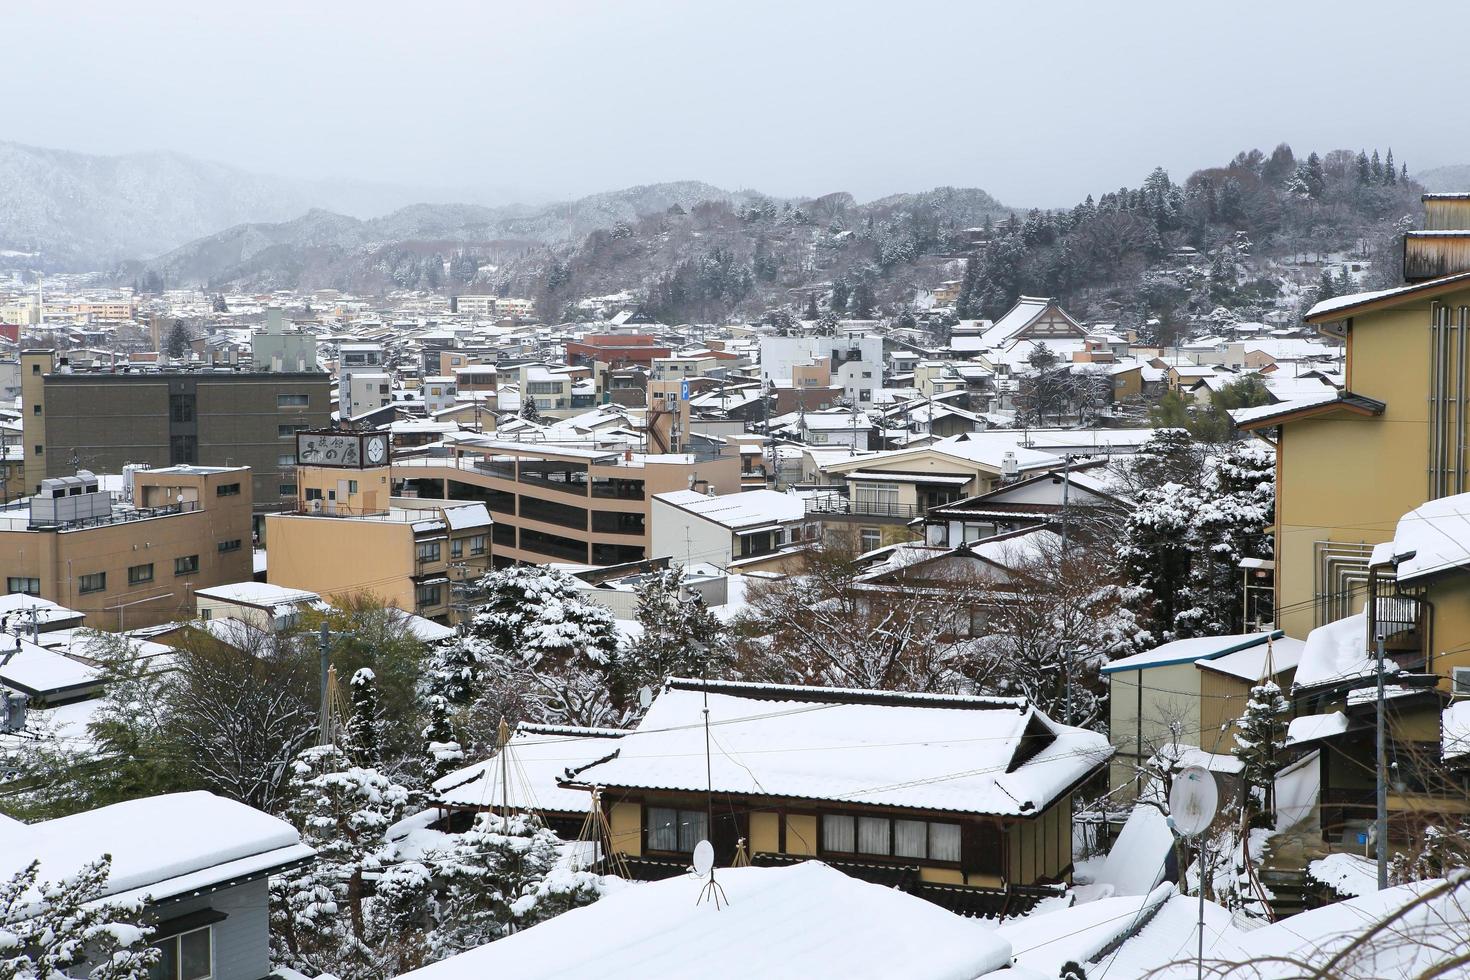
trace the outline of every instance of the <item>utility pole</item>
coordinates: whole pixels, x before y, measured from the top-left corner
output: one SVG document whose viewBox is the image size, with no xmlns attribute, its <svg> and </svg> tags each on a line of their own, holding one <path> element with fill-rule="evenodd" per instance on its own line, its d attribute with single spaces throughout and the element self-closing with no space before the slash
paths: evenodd
<svg viewBox="0 0 1470 980">
<path fill-rule="evenodd" d="M 1378 887 L 1380 891 L 1388 888 L 1387 861 L 1387 793 L 1384 662 L 1385 658 L 1385 634 L 1383 624 L 1378 624 L 1375 637 L 1377 677 L 1376 704 L 1376 814 L 1375 831 Z"/>
</svg>

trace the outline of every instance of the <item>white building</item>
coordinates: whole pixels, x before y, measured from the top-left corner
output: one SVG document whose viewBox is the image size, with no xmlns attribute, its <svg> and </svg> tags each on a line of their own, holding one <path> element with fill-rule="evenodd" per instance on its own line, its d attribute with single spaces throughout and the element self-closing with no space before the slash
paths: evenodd
<svg viewBox="0 0 1470 980">
<path fill-rule="evenodd" d="M 801 337 L 765 336 L 760 339 L 760 367 L 762 383 L 792 381 L 792 367 L 810 365 L 820 358 L 829 358 L 832 383 L 842 385 L 843 397 L 862 406 L 872 405 L 875 393 L 882 387 L 884 356 L 882 338 L 856 330 L 847 330 L 832 336 L 807 336 Z"/>
<path fill-rule="evenodd" d="M 667 557 L 680 564 L 706 562 L 722 570 L 741 560 L 774 555 L 782 550 L 816 540 L 819 524 L 806 522 L 804 500 L 793 494 L 764 489 L 714 496 L 690 490 L 672 491 L 652 496 L 650 558 Z"/>
</svg>

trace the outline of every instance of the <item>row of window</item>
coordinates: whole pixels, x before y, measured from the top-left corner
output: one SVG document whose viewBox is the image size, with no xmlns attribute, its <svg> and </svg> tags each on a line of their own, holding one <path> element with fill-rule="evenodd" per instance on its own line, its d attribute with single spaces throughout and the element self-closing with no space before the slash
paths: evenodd
<svg viewBox="0 0 1470 980">
<path fill-rule="evenodd" d="M 822 817 L 820 851 L 831 854 L 894 857 L 959 864 L 962 851 L 960 824 L 888 817 L 827 814 Z M 705 810 L 650 807 L 647 812 L 647 837 L 649 850 L 690 853 L 701 839 L 708 839 L 708 818 Z"/>
<path fill-rule="evenodd" d="M 78 576 L 78 591 L 83 594 L 105 591 L 107 587 L 106 571 Z M 129 586 L 135 586 L 154 582 L 154 563 L 144 563 L 128 567 L 127 573 Z M 196 574 L 201 566 L 198 554 L 174 558 L 174 576 Z M 25 591 L 29 594 L 39 594 L 39 579 L 23 579 L 11 578 L 7 580 L 12 586 L 12 591 Z M 231 542 L 221 542 L 219 551 L 238 550 L 240 543 L 238 539 Z M 13 586 L 17 583 L 23 583 L 27 587 L 19 590 Z M 234 545 L 228 549 L 225 545 Z"/>
<path fill-rule="evenodd" d="M 450 540 L 450 558 L 464 558 L 467 543 L 469 556 L 481 556 L 486 553 L 487 537 L 483 534 Z M 419 542 L 416 549 L 418 562 L 438 562 L 442 556 L 442 541 Z"/>
</svg>

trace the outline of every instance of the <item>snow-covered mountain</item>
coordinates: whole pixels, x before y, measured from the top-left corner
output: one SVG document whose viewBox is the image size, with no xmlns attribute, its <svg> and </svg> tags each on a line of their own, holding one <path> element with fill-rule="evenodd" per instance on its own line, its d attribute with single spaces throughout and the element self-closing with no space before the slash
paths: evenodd
<svg viewBox="0 0 1470 980">
<path fill-rule="evenodd" d="M 104 268 L 126 259 L 151 258 L 197 238 L 246 222 L 278 222 L 299 216 L 315 206 L 362 216 L 378 215 L 419 200 L 443 199 L 449 192 L 356 181 L 295 179 L 265 175 L 172 152 L 103 156 L 0 142 L 0 254 L 12 260 L 49 268 Z"/>
</svg>

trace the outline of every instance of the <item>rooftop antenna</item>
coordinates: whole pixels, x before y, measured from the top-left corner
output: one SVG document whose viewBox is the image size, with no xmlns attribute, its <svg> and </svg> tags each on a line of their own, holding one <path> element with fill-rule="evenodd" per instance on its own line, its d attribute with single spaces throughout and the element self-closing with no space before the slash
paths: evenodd
<svg viewBox="0 0 1470 980">
<path fill-rule="evenodd" d="M 707 878 L 696 904 L 712 899 L 718 911 L 722 904 L 729 905 L 729 899 L 715 877 L 713 845 L 707 839 L 700 840 L 694 850 L 692 871 L 697 878 Z M 708 649 L 705 649 L 702 690 L 703 704 L 702 711 L 704 731 L 707 784 L 706 805 L 706 833 L 713 833 L 713 805 L 710 712 L 708 704 Z"/>
</svg>

